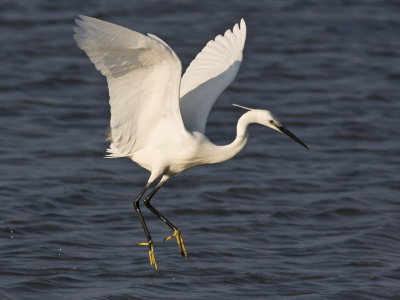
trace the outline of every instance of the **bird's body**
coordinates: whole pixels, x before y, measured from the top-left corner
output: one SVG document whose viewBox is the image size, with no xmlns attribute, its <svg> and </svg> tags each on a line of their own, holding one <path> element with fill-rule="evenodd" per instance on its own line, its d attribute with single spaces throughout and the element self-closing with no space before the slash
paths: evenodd
<svg viewBox="0 0 400 300">
<path fill-rule="evenodd" d="M 179 59 L 173 50 L 162 40 L 151 34 L 147 36 L 120 26 L 84 16 L 80 16 L 81 20 L 75 20 L 80 27 L 74 28 L 77 33 L 74 37 L 79 47 L 85 51 L 98 70 L 107 78 L 110 95 L 111 117 L 109 138 L 111 145 L 107 151 L 110 158 L 127 157 L 151 172 L 150 178 L 142 191 L 134 201 L 134 205 L 147 236 L 148 242 L 139 244 L 149 246 L 150 263 L 157 268 L 154 256 L 153 244 L 139 207 L 139 201 L 152 182 L 161 176 L 160 182 L 144 201 L 146 206 L 174 231 L 173 237 L 177 238 L 181 254 L 188 259 L 181 235 L 178 229 L 150 205 L 150 200 L 164 182 L 173 176 L 195 166 L 222 162 L 233 157 L 244 148 L 248 140 L 248 124 L 257 123 L 287 134 L 305 147 L 303 143 L 285 128 L 273 114 L 266 110 L 250 109 L 238 121 L 236 138 L 231 144 L 224 146 L 216 146 L 205 135 L 205 128 L 208 114 L 217 98 L 234 79 L 242 62 L 242 55 L 246 34 L 246 27 L 244 21 L 235 25 L 232 32 L 229 30 L 208 43 L 196 57 L 181 78 L 182 67 Z"/>
<path fill-rule="evenodd" d="M 132 160 L 151 172 L 151 179 L 155 179 L 162 175 L 169 177 L 182 172 L 188 169 L 199 165 L 217 163 L 227 160 L 234 156 L 243 149 L 247 142 L 248 134 L 240 135 L 232 144 L 224 146 L 218 146 L 212 143 L 206 136 L 199 132 L 190 132 L 186 130 L 178 134 L 173 134 L 165 136 L 162 130 L 159 135 L 156 131 L 153 137 L 149 140 L 149 145 L 129 156 Z"/>
</svg>

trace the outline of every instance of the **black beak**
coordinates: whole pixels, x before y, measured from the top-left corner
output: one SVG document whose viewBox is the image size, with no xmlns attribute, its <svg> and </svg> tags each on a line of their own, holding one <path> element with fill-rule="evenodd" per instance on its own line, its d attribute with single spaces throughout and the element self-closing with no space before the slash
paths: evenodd
<svg viewBox="0 0 400 300">
<path fill-rule="evenodd" d="M 285 127 L 281 126 L 278 127 L 278 128 L 280 132 L 281 132 L 292 138 L 294 140 L 306 148 L 309 149 L 303 142 L 287 129 Z"/>
</svg>

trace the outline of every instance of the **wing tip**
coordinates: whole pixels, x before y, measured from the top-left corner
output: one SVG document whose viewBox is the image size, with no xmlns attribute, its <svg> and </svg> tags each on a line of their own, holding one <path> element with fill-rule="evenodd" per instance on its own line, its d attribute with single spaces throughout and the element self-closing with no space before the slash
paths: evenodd
<svg viewBox="0 0 400 300">
<path fill-rule="evenodd" d="M 75 19 L 76 24 L 81 25 L 78 23 L 84 22 L 84 20 L 85 16 L 80 14 L 78 14 L 78 18 Z"/>
<path fill-rule="evenodd" d="M 242 18 L 240 22 L 240 31 L 242 35 L 242 50 L 243 50 L 245 43 L 247 32 L 247 27 L 245 22 L 243 18 Z"/>
<path fill-rule="evenodd" d="M 241 18 L 240 23 L 237 23 L 233 26 L 232 34 L 236 37 L 236 41 L 239 43 L 239 47 L 241 51 L 243 51 L 245 43 L 247 28 L 246 30 L 246 25 L 244 20 L 245 19 Z M 229 35 L 231 31 L 229 29 L 225 32 L 224 37 L 227 37 L 227 33 Z"/>
<path fill-rule="evenodd" d="M 78 14 L 78 17 L 81 19 L 75 19 L 76 23 L 81 26 L 83 26 L 80 24 L 88 24 L 88 23 L 92 25 L 96 23 L 103 22 L 105 22 L 104 21 L 94 18 L 90 17 L 80 14 Z"/>
<path fill-rule="evenodd" d="M 87 20 L 88 19 L 92 19 L 90 17 L 80 14 L 78 14 L 78 17 L 82 20 L 84 21 L 86 19 Z"/>
</svg>

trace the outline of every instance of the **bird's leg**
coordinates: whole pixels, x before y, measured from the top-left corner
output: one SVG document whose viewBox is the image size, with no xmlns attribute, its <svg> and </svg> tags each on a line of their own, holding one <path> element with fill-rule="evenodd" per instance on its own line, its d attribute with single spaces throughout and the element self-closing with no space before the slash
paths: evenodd
<svg viewBox="0 0 400 300">
<path fill-rule="evenodd" d="M 153 212 L 156 215 L 174 231 L 173 235 L 164 239 L 164 241 L 172 239 L 174 237 L 176 237 L 180 252 L 182 256 L 189 260 L 187 253 L 185 248 L 183 239 L 179 230 L 169 221 L 150 204 L 150 200 L 159 189 L 166 180 L 162 179 L 152 192 L 148 195 L 144 202 L 147 208 Z"/>
<path fill-rule="evenodd" d="M 153 242 L 151 238 L 150 234 L 148 230 L 143 217 L 141 213 L 139 205 L 139 201 L 148 188 L 152 182 L 148 182 L 144 188 L 138 196 L 133 202 L 133 204 L 143 227 L 148 241 L 147 243 L 139 243 L 137 244 L 142 245 L 149 246 L 149 253 L 150 263 L 152 267 L 154 265 L 157 271 L 159 270 L 157 265 L 156 262 L 154 254 Z"/>
</svg>

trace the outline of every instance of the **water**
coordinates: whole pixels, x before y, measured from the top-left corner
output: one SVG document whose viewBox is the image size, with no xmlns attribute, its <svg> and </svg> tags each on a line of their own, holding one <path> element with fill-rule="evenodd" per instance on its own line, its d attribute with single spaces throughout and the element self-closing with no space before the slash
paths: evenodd
<svg viewBox="0 0 400 300">
<path fill-rule="evenodd" d="M 0 5 L 1 66 L 0 97 L 0 163 L 0 299 L 331 299 L 400 299 L 400 165 L 399 161 L 400 59 L 400 6 L 398 1 L 204 1 L 50 1 L 46 0 L 4 1 Z M 228 144 L 235 138 L 235 124 L 243 110 L 232 107 L 232 103 L 271 110 L 294 133 L 310 147 L 308 151 L 289 138 L 261 126 L 250 127 L 250 143 L 236 158 L 221 164 L 198 167 L 173 178 L 157 194 L 152 203 L 181 230 L 191 262 L 181 259 L 175 240 L 161 243 L 172 231 L 143 207 L 143 212 L 155 242 L 155 253 L 160 272 L 150 268 L 147 249 L 135 244 L 146 240 L 131 202 L 147 181 L 149 173 L 127 159 L 103 159 L 107 145 L 104 132 L 109 122 L 108 93 L 105 80 L 72 39 L 74 19 L 80 13 L 99 18 L 145 33 L 150 32 L 161 37 L 176 51 L 185 68 L 207 41 L 231 27 L 243 17 L 247 21 L 248 33 L 243 63 L 236 80 L 217 102 L 209 118 L 207 134 L 215 144 Z"/>
</svg>

